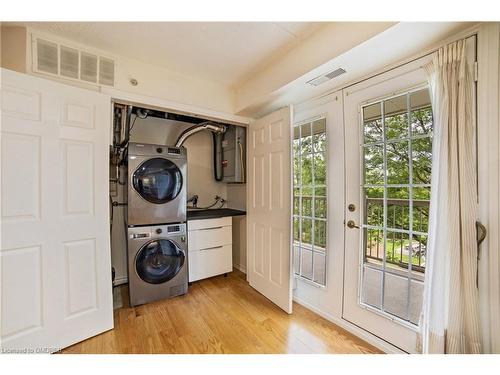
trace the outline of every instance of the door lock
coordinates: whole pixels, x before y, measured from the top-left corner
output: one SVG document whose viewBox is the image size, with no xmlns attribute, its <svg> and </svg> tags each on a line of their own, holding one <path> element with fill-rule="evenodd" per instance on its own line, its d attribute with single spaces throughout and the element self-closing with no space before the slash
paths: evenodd
<svg viewBox="0 0 500 375">
<path fill-rule="evenodd" d="M 354 212 L 356 208 L 356 207 L 355 205 L 351 203 L 351 204 L 348 205 L 348 209 L 350 212 Z"/>
<path fill-rule="evenodd" d="M 346 225 L 347 225 L 347 227 L 352 229 L 353 228 L 359 228 L 359 226 L 357 226 L 353 220 L 349 220 Z"/>
</svg>

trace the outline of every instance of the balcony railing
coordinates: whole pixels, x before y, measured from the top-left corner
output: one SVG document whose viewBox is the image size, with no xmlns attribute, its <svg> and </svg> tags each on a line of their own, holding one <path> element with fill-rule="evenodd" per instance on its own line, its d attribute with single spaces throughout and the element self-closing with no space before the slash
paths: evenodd
<svg viewBox="0 0 500 375">
<path fill-rule="evenodd" d="M 368 230 L 365 239 L 365 258 L 380 262 L 382 262 L 384 251 L 386 255 L 386 263 L 392 264 L 407 269 L 411 258 L 412 270 L 419 272 L 425 272 L 425 260 L 427 245 L 427 241 L 420 236 L 416 235 L 410 240 L 407 233 L 392 231 L 390 232 L 387 238 L 388 246 L 387 251 L 384 247 L 382 232 L 381 230 L 377 232 Z M 387 199 L 387 228 L 402 228 L 401 220 L 409 216 L 409 201 L 406 199 Z M 422 224 L 428 221 L 428 214 L 429 200 L 413 200 L 414 211 L 418 214 L 413 216 L 413 221 Z M 365 217 L 364 223 L 368 222 L 366 215 L 370 204 L 379 205 L 383 210 L 383 198 L 366 198 Z M 428 230 L 425 225 L 425 232 Z M 408 210 L 406 214 L 404 210 Z"/>
</svg>

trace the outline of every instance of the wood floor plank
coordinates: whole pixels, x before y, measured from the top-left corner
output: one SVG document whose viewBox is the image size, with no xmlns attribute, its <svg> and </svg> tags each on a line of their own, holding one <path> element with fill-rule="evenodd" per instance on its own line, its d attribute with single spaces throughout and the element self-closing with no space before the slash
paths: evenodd
<svg viewBox="0 0 500 375">
<path fill-rule="evenodd" d="M 128 292 L 125 286 L 123 290 L 124 306 L 114 312 L 115 325 L 114 329 L 64 349 L 62 353 L 74 354 L 81 353 L 95 354 L 102 353 L 169 353 L 174 354 L 273 353 L 292 353 L 297 354 L 320 353 L 381 353 L 377 349 L 304 307 L 294 303 L 292 315 L 287 314 L 247 284 L 244 274 L 239 271 L 234 271 L 226 277 L 220 276 L 200 281 L 192 284 L 187 295 L 131 308 L 128 304 Z"/>
</svg>

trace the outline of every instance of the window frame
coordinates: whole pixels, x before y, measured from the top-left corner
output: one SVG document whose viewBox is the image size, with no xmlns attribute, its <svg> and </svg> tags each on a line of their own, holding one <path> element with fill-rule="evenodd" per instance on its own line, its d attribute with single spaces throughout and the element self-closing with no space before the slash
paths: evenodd
<svg viewBox="0 0 500 375">
<path fill-rule="evenodd" d="M 295 272 L 295 264 L 292 262 L 292 272 L 294 277 L 321 289 L 325 289 L 328 285 L 329 239 L 328 227 L 329 217 L 329 210 L 328 206 L 329 198 L 328 184 L 329 180 L 329 170 L 328 166 L 329 162 L 329 142 L 328 119 L 327 113 L 322 113 L 311 117 L 309 117 L 293 124 L 291 133 L 292 143 L 292 200 L 291 215 L 292 237 L 292 260 L 295 261 L 295 249 L 296 241 L 294 237 L 294 222 L 297 217 L 299 220 L 299 236 L 298 273 Z M 300 197 L 302 198 L 302 172 L 300 175 L 300 184 L 295 186 L 294 161 L 295 153 L 294 144 L 295 136 L 294 132 L 295 128 L 299 128 L 299 137 L 300 141 L 299 150 L 300 164 L 302 168 L 302 139 L 301 128 L 303 125 L 310 124 L 312 138 L 314 135 L 312 129 L 313 123 L 324 119 L 325 123 L 325 146 L 323 151 L 319 152 L 314 152 L 314 145 L 312 142 L 312 151 L 310 154 L 312 158 L 317 154 L 323 153 L 325 160 L 325 184 L 319 186 L 325 188 L 326 209 L 324 218 L 315 217 L 315 200 L 316 196 L 314 188 L 318 187 L 314 184 L 314 166 L 312 169 L 312 185 L 305 185 L 313 189 L 311 208 L 311 216 L 306 216 L 302 215 L 302 199 L 299 202 L 299 215 L 295 215 L 294 210 L 295 188 L 300 188 Z M 312 242 L 310 249 L 312 253 L 312 278 L 310 279 L 302 275 L 302 242 L 301 238 L 302 232 L 302 219 L 311 219 L 312 224 L 311 228 Z M 324 251 L 319 251 L 315 250 L 314 240 L 315 220 L 321 221 L 325 223 L 326 233 L 326 241 Z M 325 271 L 324 284 L 314 281 L 314 256 L 315 252 L 324 256 L 324 267 Z"/>
</svg>

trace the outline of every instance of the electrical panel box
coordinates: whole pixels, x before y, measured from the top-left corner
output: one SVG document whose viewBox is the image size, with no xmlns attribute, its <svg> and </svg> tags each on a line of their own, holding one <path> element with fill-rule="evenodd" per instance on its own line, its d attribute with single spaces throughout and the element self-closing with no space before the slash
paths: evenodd
<svg viewBox="0 0 500 375">
<path fill-rule="evenodd" d="M 226 131 L 222 137 L 221 157 L 222 171 L 222 181 L 228 183 L 245 183 L 246 163 L 246 128 L 238 126 L 228 126 Z"/>
</svg>

